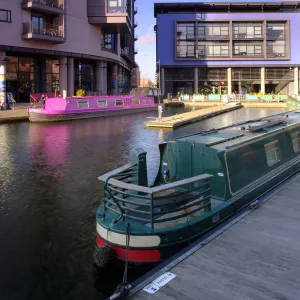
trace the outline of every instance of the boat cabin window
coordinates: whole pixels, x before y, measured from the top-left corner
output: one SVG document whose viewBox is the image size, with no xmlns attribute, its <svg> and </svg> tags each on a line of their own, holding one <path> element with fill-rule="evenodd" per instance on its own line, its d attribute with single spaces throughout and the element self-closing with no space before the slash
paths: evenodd
<svg viewBox="0 0 300 300">
<path fill-rule="evenodd" d="M 268 165 L 271 166 L 275 164 L 280 161 L 280 156 L 279 143 L 278 141 L 274 141 L 274 142 L 269 143 L 264 146 L 265 148 L 265 150 L 267 162 Z"/>
<path fill-rule="evenodd" d="M 150 89 L 148 93 L 148 96 L 153 96 L 153 91 Z"/>
<path fill-rule="evenodd" d="M 88 101 L 78 101 L 78 108 L 89 108 L 89 105 Z"/>
<path fill-rule="evenodd" d="M 103 107 L 107 106 L 107 100 L 98 100 L 97 103 L 98 103 L 98 107 Z"/>
<path fill-rule="evenodd" d="M 115 104 L 116 106 L 120 106 L 124 105 L 124 101 L 122 100 L 115 100 Z"/>
<path fill-rule="evenodd" d="M 296 152 L 300 151 L 300 132 L 298 132 L 300 131 L 296 132 L 292 134 L 291 135 L 292 141 L 294 152 Z"/>
<path fill-rule="evenodd" d="M 132 99 L 132 104 L 136 104 L 134 105 L 140 104 L 140 99 L 136 98 L 134 99 Z"/>
</svg>

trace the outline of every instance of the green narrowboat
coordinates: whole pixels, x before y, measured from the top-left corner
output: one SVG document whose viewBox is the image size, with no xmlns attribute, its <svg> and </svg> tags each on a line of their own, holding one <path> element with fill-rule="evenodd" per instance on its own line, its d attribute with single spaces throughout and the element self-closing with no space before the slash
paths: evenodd
<svg viewBox="0 0 300 300">
<path fill-rule="evenodd" d="M 99 177 L 104 183 L 105 200 L 96 212 L 97 228 L 95 263 L 100 265 L 99 260 L 103 249 L 109 249 L 120 260 L 126 260 L 132 263 L 156 263 L 166 259 L 186 243 L 196 238 L 214 227 L 296 172 L 300 171 L 300 110 L 297 110 L 237 124 L 230 126 L 186 136 L 159 145 L 160 155 L 160 165 L 157 176 L 152 186 L 148 186 L 146 154 L 141 148 L 133 152 L 131 163 Z"/>
</svg>

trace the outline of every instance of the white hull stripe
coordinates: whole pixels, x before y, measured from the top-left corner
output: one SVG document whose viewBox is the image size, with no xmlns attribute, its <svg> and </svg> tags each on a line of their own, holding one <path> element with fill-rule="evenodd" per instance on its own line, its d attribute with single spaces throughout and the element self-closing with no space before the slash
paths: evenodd
<svg viewBox="0 0 300 300">
<path fill-rule="evenodd" d="M 125 246 L 126 246 L 126 234 L 122 234 L 113 232 L 104 228 L 97 221 L 97 231 L 101 238 L 102 238 L 107 241 L 116 245 Z M 159 245 L 161 240 L 159 236 L 155 235 L 147 236 L 135 236 L 131 235 L 130 238 L 130 247 L 142 248 L 147 247 L 155 247 Z"/>
</svg>

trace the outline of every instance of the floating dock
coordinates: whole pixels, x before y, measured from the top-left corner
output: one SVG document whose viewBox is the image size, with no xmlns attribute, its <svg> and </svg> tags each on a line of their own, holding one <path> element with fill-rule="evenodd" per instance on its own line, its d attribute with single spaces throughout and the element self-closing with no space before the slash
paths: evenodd
<svg viewBox="0 0 300 300">
<path fill-rule="evenodd" d="M 133 284 L 130 299 L 138 300 L 143 299 L 222 299 L 226 300 L 257 299 L 271 300 L 278 299 L 299 299 L 300 291 L 300 261 L 299 257 L 300 249 L 300 221 L 299 214 L 300 174 L 298 173 L 258 200 L 257 207 L 246 208 L 235 217 L 198 241 L 179 255 L 140 280 Z"/>
<path fill-rule="evenodd" d="M 212 107 L 180 114 L 168 117 L 164 117 L 160 119 L 156 119 L 145 123 L 147 127 L 166 128 L 173 128 L 181 126 L 190 123 L 203 120 L 217 115 L 244 107 L 240 104 L 232 104 L 220 105 L 216 107 Z"/>
<path fill-rule="evenodd" d="M 24 121 L 29 121 L 28 117 L 28 113 L 27 109 L 23 108 L 21 109 L 0 111 L 0 124 L 3 123 L 13 122 Z"/>
</svg>

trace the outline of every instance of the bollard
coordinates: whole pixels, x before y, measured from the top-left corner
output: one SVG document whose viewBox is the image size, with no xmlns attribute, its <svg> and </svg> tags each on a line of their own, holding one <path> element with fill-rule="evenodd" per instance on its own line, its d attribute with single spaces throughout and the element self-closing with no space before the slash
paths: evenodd
<svg viewBox="0 0 300 300">
<path fill-rule="evenodd" d="M 158 121 L 161 122 L 162 116 L 163 108 L 160 104 L 158 107 Z"/>
</svg>

